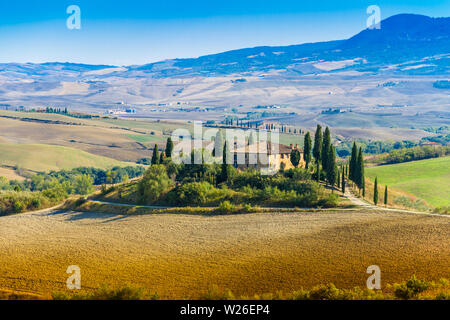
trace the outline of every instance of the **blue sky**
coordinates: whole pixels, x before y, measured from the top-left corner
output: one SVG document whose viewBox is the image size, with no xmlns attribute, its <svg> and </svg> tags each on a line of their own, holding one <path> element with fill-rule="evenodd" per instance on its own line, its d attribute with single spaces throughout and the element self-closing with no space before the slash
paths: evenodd
<svg viewBox="0 0 450 320">
<path fill-rule="evenodd" d="M 295 1 L 287 0 L 184 0 L 148 0 L 144 1 L 130 0 L 117 1 L 93 0 L 84 0 L 20 1 L 0 1 L 0 62 L 47 62 L 52 61 L 120 65 L 142 64 L 166 59 L 192 57 L 235 49 L 265 45 L 286 45 L 348 38 L 365 28 L 367 19 L 366 8 L 374 4 L 380 6 L 382 19 L 398 13 L 416 13 L 437 17 L 450 16 L 450 0 L 412 0 L 408 1 L 390 0 L 340 0 Z M 69 5 L 78 5 L 81 10 L 82 30 L 69 30 L 66 26 L 67 15 L 66 10 Z"/>
</svg>

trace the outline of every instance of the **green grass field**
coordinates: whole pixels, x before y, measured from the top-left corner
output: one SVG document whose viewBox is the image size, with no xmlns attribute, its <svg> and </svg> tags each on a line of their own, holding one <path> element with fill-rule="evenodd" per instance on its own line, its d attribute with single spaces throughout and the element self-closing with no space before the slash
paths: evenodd
<svg viewBox="0 0 450 320">
<path fill-rule="evenodd" d="M 438 158 L 381 166 L 366 168 L 366 176 L 373 181 L 377 175 L 379 185 L 391 187 L 406 192 L 424 200 L 431 205 L 437 207 L 446 206 L 450 206 L 450 157 Z"/>
<path fill-rule="evenodd" d="M 0 144 L 0 165 L 17 166 L 26 169 L 36 171 L 44 171 L 66 169 L 70 169 L 83 166 L 100 168 L 103 169 L 110 168 L 114 166 L 119 166 L 134 165 L 133 163 L 123 162 L 109 158 L 95 155 L 76 149 L 68 147 L 39 144 Z"/>
<path fill-rule="evenodd" d="M 141 143 L 154 142 L 165 142 L 167 138 L 168 137 L 149 135 L 127 134 L 126 136 L 136 141 Z"/>
</svg>

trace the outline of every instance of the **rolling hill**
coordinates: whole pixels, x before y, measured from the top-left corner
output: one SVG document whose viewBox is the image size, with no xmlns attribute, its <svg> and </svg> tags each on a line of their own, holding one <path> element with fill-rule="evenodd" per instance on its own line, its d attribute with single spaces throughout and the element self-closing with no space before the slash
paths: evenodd
<svg viewBox="0 0 450 320">
<path fill-rule="evenodd" d="M 0 144 L 0 164 L 14 167 L 18 166 L 21 168 L 34 171 L 45 171 L 66 169 L 70 169 L 84 166 L 105 169 L 117 166 L 135 165 L 133 163 L 129 163 L 91 154 L 80 150 L 68 147 L 50 145 L 36 144 Z"/>
<path fill-rule="evenodd" d="M 373 180 L 377 177 L 380 186 L 388 185 L 388 186 L 405 192 L 424 200 L 431 205 L 437 207 L 446 206 L 450 206 L 450 157 L 438 158 L 387 165 L 366 168 L 366 176 Z M 380 188 L 381 195 L 385 191 Z"/>
</svg>

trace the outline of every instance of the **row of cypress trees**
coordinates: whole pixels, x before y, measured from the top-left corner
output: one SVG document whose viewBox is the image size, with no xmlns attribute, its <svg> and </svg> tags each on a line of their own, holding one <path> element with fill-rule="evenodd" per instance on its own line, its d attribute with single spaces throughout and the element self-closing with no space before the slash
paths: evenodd
<svg viewBox="0 0 450 320">
<path fill-rule="evenodd" d="M 351 156 L 349 162 L 349 174 L 348 178 L 355 183 L 361 194 L 361 189 L 364 197 L 365 195 L 365 185 L 364 164 L 364 160 L 361 146 L 358 151 L 355 141 L 353 144 Z"/>
<path fill-rule="evenodd" d="M 364 164 L 364 160 L 361 146 L 358 150 L 355 142 L 354 142 L 351 155 L 349 162 L 349 167 L 348 178 L 355 183 L 361 194 L 361 189 L 363 197 L 365 197 L 365 185 Z M 379 200 L 378 183 L 378 179 L 376 176 L 374 184 L 374 190 L 373 201 L 376 206 Z M 386 184 L 385 188 L 384 199 L 384 204 L 387 205 L 388 199 L 388 189 Z M 345 191 L 345 187 L 343 184 L 343 188 Z"/>
<path fill-rule="evenodd" d="M 307 132 L 304 139 L 304 160 L 306 164 L 306 169 L 308 169 L 313 157 L 316 165 L 316 177 L 318 182 L 320 180 L 321 170 L 325 170 L 326 181 L 332 186 L 336 185 L 341 188 L 343 193 L 345 193 L 346 185 L 346 175 L 358 188 L 361 195 L 365 196 L 365 183 L 364 160 L 362 148 L 358 148 L 354 141 L 352 151 L 348 166 L 342 166 L 340 173 L 336 163 L 336 152 L 334 147 L 331 143 L 331 135 L 328 126 L 322 133 L 322 127 L 317 124 L 314 140 L 314 146 L 312 146 L 311 134 Z M 379 200 L 378 183 L 377 177 L 375 181 L 373 202 L 377 205 Z M 384 200 L 384 204 L 387 205 L 388 199 L 388 187 L 385 185 Z"/>
<path fill-rule="evenodd" d="M 373 201 L 376 206 L 378 203 L 379 198 L 378 187 L 378 180 L 376 176 L 374 186 L 374 190 Z M 388 202 L 388 189 L 387 185 L 385 185 L 384 200 L 384 205 L 386 206 Z"/>
<path fill-rule="evenodd" d="M 171 158 L 174 147 L 173 141 L 172 140 L 169 136 L 166 142 L 166 146 L 165 150 L 160 153 L 159 154 L 158 146 L 159 145 L 155 144 L 151 160 L 151 164 L 154 165 L 158 164 L 163 163 L 164 159 L 167 158 Z"/>
<path fill-rule="evenodd" d="M 314 144 L 312 147 L 312 140 L 309 132 L 305 133 L 304 144 L 304 160 L 306 164 L 305 166 L 307 170 L 314 157 L 316 168 L 316 178 L 318 182 L 320 179 L 322 170 L 325 172 L 326 182 L 333 186 L 337 184 L 340 179 L 338 169 L 336 162 L 336 151 L 331 142 L 331 133 L 328 127 L 322 133 L 322 127 L 318 124 L 317 126 L 314 138 Z"/>
</svg>

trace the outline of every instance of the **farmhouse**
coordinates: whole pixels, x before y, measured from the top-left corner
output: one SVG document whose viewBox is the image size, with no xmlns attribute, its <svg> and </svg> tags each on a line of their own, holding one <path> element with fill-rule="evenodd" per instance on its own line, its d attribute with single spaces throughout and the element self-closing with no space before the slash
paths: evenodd
<svg viewBox="0 0 450 320">
<path fill-rule="evenodd" d="M 303 150 L 296 145 L 290 144 L 289 146 L 281 144 L 266 141 L 244 146 L 235 150 L 234 155 L 234 166 L 239 169 L 247 169 L 251 168 L 258 169 L 270 168 L 272 170 L 278 171 L 281 169 L 287 169 L 294 168 L 290 160 L 292 150 L 298 150 L 300 153 L 300 158 L 299 167 L 304 167 L 305 164 L 303 154 Z"/>
</svg>

